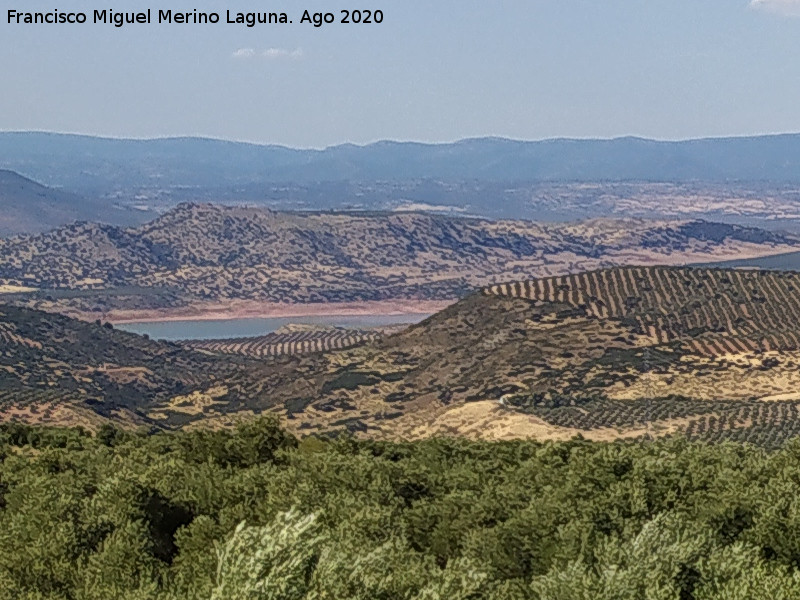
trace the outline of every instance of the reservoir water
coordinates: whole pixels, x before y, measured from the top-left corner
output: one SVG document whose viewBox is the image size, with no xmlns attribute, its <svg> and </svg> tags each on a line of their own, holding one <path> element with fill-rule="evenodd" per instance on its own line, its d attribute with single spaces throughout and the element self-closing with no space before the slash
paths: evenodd
<svg viewBox="0 0 800 600">
<path fill-rule="evenodd" d="M 742 259 L 710 263 L 705 263 L 691 266 L 700 266 L 724 268 L 753 268 L 769 270 L 800 270 L 800 252 L 787 253 L 757 258 Z"/>
<path fill-rule="evenodd" d="M 247 318 L 220 320 L 195 320 L 173 321 L 139 322 L 115 325 L 118 329 L 139 334 L 148 334 L 152 339 L 171 340 L 219 339 L 258 336 L 273 332 L 288 324 L 312 324 L 354 328 L 366 328 L 400 324 L 412 324 L 420 322 L 429 316 L 428 314 L 403 314 L 399 315 L 335 316 L 278 317 L 272 318 Z"/>
</svg>

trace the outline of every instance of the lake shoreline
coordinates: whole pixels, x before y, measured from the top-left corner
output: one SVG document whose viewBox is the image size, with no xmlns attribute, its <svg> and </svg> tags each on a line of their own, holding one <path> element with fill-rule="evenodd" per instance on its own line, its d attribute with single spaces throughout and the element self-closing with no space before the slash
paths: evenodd
<svg viewBox="0 0 800 600">
<path fill-rule="evenodd" d="M 233 301 L 229 303 L 198 304 L 178 308 L 147 310 L 113 310 L 103 315 L 103 320 L 114 325 L 182 321 L 231 321 L 243 319 L 259 319 L 305 317 L 348 317 L 397 316 L 416 314 L 433 314 L 453 304 L 457 300 L 436 301 L 392 300 L 390 301 L 375 301 L 332 303 L 287 304 L 267 303 L 252 301 Z M 89 320 L 98 315 L 84 315 Z"/>
</svg>

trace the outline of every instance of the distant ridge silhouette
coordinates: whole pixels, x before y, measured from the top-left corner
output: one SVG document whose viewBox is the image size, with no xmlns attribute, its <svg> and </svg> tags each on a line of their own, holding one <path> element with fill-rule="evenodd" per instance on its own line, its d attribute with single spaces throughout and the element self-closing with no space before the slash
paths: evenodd
<svg viewBox="0 0 800 600">
<path fill-rule="evenodd" d="M 782 183 L 800 183 L 800 134 L 662 141 L 631 137 L 608 139 L 551 139 L 539 141 L 522 141 L 489 137 L 437 144 L 383 141 L 362 146 L 347 144 L 316 150 L 188 137 L 145 140 L 119 139 L 37 132 L 0 132 L 0 168 L 10 169 L 49 185 L 61 186 L 76 192 L 155 183 L 165 186 L 227 186 L 275 182 L 435 179 L 517 181 L 752 181 Z"/>
</svg>

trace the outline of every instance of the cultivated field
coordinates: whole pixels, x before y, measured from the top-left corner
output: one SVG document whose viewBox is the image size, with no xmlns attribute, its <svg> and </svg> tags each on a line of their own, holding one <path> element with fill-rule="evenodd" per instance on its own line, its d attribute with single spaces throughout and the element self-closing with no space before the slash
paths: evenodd
<svg viewBox="0 0 800 600">
<path fill-rule="evenodd" d="M 657 267 L 626 267 L 492 285 L 401 331 L 385 332 L 293 327 L 260 338 L 167 344 L 60 316 L 5 306 L 0 319 L 0 381 L 6 418 L 52 422 L 52 407 L 61 400 L 72 408 L 71 419 L 101 418 L 160 427 L 227 426 L 239 416 L 267 411 L 280 415 L 289 429 L 299 434 L 333 435 L 345 429 L 358 436 L 390 439 L 453 435 L 492 439 L 535 437 L 563 440 L 579 433 L 594 440 L 681 434 L 710 442 L 736 438 L 771 447 L 797 434 L 800 403 L 800 273 Z"/>
<path fill-rule="evenodd" d="M 561 303 L 580 309 L 589 317 L 599 319 L 633 319 L 638 329 L 660 344 L 684 339 L 688 349 L 711 356 L 774 350 L 795 350 L 800 348 L 800 335 L 786 326 L 800 321 L 800 273 L 705 269 L 677 269 L 630 267 L 492 286 L 484 293 L 519 298 L 546 303 Z"/>
<path fill-rule="evenodd" d="M 331 327 L 291 325 L 282 328 L 276 332 L 261 336 L 215 340 L 196 340 L 180 342 L 183 346 L 191 348 L 225 354 L 233 354 L 259 358 L 286 355 L 298 355 L 339 350 L 379 339 L 382 334 L 377 331 L 372 331 Z"/>
</svg>

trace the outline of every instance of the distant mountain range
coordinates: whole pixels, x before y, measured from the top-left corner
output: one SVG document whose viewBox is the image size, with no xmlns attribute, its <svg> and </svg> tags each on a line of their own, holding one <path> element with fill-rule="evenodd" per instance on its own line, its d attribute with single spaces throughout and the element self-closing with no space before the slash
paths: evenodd
<svg viewBox="0 0 800 600">
<path fill-rule="evenodd" d="M 81 219 L 124 225 L 140 223 L 187 201 L 255 205 L 281 210 L 420 210 L 498 218 L 562 221 L 600 217 L 625 217 L 697 219 L 800 231 L 800 134 L 667 142 L 639 139 L 518 141 L 494 138 L 474 139 L 442 144 L 380 142 L 364 146 L 342 145 L 318 151 L 196 138 L 142 140 L 114 139 L 50 133 L 0 132 L 0 169 L 11 170 L 52 189 L 48 194 L 69 193 L 73 200 L 52 202 L 44 209 L 8 194 L 0 183 L 0 208 L 13 205 L 0 234 L 35 231 Z"/>
<path fill-rule="evenodd" d="M 82 193 L 156 185 L 161 187 L 186 186 L 213 188 L 282 182 L 365 181 L 426 179 L 496 181 L 741 181 L 800 182 L 800 134 L 676 141 L 659 141 L 630 137 L 606 140 L 555 139 L 540 141 L 519 141 L 497 138 L 468 139 L 452 143 L 432 144 L 384 141 L 362 146 L 347 144 L 319 150 L 301 149 L 196 138 L 180 138 L 145 140 L 114 139 L 36 132 L 0 132 L 0 168 L 11 169 L 44 183 Z"/>
</svg>

